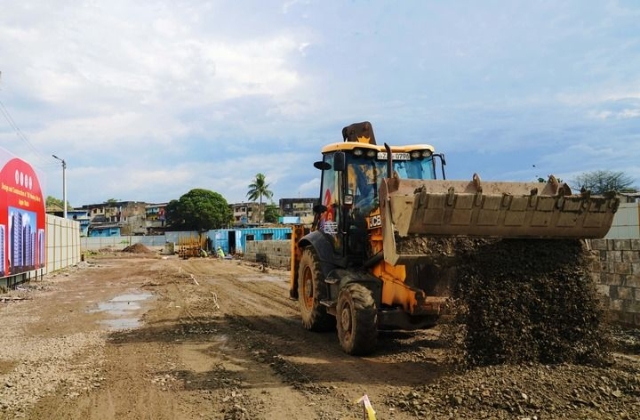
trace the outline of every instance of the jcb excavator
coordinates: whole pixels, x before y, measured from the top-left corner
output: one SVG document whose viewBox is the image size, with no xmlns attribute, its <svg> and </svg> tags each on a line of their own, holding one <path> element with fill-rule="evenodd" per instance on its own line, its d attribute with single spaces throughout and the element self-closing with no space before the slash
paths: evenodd
<svg viewBox="0 0 640 420">
<path fill-rule="evenodd" d="M 326 331 L 336 328 L 341 346 L 346 353 L 356 355 L 370 354 L 375 348 L 379 330 L 432 328 L 445 311 L 450 279 L 440 278 L 437 269 L 446 253 L 438 248 L 438 240 L 463 237 L 482 238 L 601 238 L 608 232 L 619 203 L 615 196 L 593 196 L 587 190 L 574 195 L 567 185 L 550 176 L 547 183 L 483 182 L 474 174 L 471 182 L 445 180 L 445 158 L 430 145 L 422 144 L 401 146 L 377 145 L 371 124 L 364 122 L 344 127 L 343 142 L 328 144 L 322 150 L 323 159 L 313 165 L 321 171 L 320 200 L 314 208 L 315 219 L 310 230 L 300 226 L 293 228 L 290 288 L 290 298 L 298 299 L 304 328 L 314 331 Z M 442 180 L 436 179 L 436 161 L 441 165 Z"/>
</svg>

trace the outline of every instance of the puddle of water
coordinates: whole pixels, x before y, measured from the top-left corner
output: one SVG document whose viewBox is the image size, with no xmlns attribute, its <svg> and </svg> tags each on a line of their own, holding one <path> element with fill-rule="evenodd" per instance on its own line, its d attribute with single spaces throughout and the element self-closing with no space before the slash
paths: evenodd
<svg viewBox="0 0 640 420">
<path fill-rule="evenodd" d="M 111 302 L 122 302 L 143 301 L 148 299 L 153 295 L 150 293 L 136 293 L 134 294 L 126 294 L 117 296 L 112 299 L 111 298 Z"/>
<path fill-rule="evenodd" d="M 107 302 L 103 302 L 98 304 L 98 309 L 93 312 L 107 312 L 111 314 L 118 315 L 123 315 L 129 312 L 137 310 L 141 308 L 140 304 L 136 302 L 116 302 L 111 301 Z"/>
<path fill-rule="evenodd" d="M 112 319 L 100 321 L 100 323 L 106 325 L 110 329 L 114 330 L 129 329 L 138 327 L 142 324 L 138 318 L 119 318 L 117 319 Z"/>
<path fill-rule="evenodd" d="M 93 309 L 89 311 L 93 313 L 98 312 L 105 312 L 116 318 L 99 321 L 111 329 L 123 329 L 134 328 L 140 326 L 140 321 L 138 317 L 132 317 L 133 312 L 140 310 L 143 307 L 140 303 L 152 297 L 152 293 L 132 293 L 128 294 L 119 295 L 106 302 L 101 302 L 97 304 L 97 309 Z"/>
</svg>

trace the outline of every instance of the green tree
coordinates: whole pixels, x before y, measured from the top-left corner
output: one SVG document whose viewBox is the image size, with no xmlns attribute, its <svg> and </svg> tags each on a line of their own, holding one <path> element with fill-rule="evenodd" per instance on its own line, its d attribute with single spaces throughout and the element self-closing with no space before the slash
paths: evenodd
<svg viewBox="0 0 640 420">
<path fill-rule="evenodd" d="M 613 191 L 618 192 L 636 192 L 637 188 L 632 186 L 634 179 L 625 173 L 620 171 L 600 170 L 595 170 L 597 171 L 586 172 L 578 176 L 571 182 L 579 189 L 583 188 L 589 190 L 595 194 L 602 194 Z"/>
<path fill-rule="evenodd" d="M 272 198 L 273 194 L 269 189 L 269 184 L 266 183 L 266 178 L 262 173 L 258 173 L 253 181 L 249 186 L 249 190 L 247 194 L 248 199 L 254 202 L 259 198 L 259 206 L 260 212 L 262 209 L 262 201 L 263 197 L 268 198 Z M 259 218 L 259 222 L 262 223 L 263 216 L 262 218 Z"/>
<path fill-rule="evenodd" d="M 61 209 L 59 210 L 63 210 L 63 201 L 60 199 L 56 198 L 52 196 L 47 196 L 45 203 L 46 208 L 48 208 L 55 207 Z M 67 210 L 72 209 L 72 208 L 67 201 Z"/>
<path fill-rule="evenodd" d="M 233 215 L 231 210 L 226 200 L 223 196 L 216 192 L 204 189 L 193 189 L 176 200 L 171 200 L 166 207 L 166 217 L 168 226 L 175 229 L 192 230 L 203 232 L 212 229 L 217 229 L 227 227 L 231 223 Z"/>
<path fill-rule="evenodd" d="M 538 177 L 537 180 L 538 182 L 543 183 L 547 183 L 548 181 L 549 180 L 541 177 Z M 558 183 L 562 184 L 564 181 L 560 178 L 556 178 L 558 182 Z"/>
<path fill-rule="evenodd" d="M 273 203 L 270 203 L 270 204 L 266 206 L 264 217 L 265 222 L 270 223 L 277 223 L 279 219 L 280 215 L 280 210 L 278 206 Z"/>
</svg>

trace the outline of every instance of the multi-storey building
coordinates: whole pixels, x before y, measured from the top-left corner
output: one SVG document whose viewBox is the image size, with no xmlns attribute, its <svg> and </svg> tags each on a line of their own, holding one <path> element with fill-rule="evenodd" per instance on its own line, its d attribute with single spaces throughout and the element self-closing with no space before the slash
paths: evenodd
<svg viewBox="0 0 640 420">
<path fill-rule="evenodd" d="M 88 236 L 92 236 L 92 231 L 102 231 L 104 226 L 108 226 L 111 230 L 114 225 L 119 228 L 119 233 L 123 235 L 143 235 L 147 233 L 145 224 L 147 203 L 131 201 L 110 201 L 100 204 L 85 205 L 80 208 L 86 210 L 90 219 L 90 224 L 88 230 Z"/>
<path fill-rule="evenodd" d="M 166 209 L 167 203 L 162 203 L 160 204 L 150 204 L 146 205 L 145 218 L 145 226 L 148 234 L 160 234 L 164 232 L 166 228 Z"/>
<path fill-rule="evenodd" d="M 233 215 L 233 226 L 241 226 L 256 225 L 260 223 L 261 214 L 266 207 L 265 203 L 262 203 L 262 208 L 260 208 L 260 203 L 254 202 L 245 202 L 241 203 L 230 204 Z"/>
<path fill-rule="evenodd" d="M 317 198 L 284 198 L 279 200 L 280 211 L 283 217 L 299 217 L 300 223 L 309 224 L 313 222 L 313 206 L 318 202 Z"/>
</svg>

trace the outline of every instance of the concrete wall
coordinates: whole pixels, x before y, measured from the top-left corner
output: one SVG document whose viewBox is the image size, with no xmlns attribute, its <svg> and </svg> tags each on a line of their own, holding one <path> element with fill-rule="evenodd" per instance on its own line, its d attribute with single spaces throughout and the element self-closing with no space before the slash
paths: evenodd
<svg viewBox="0 0 640 420">
<path fill-rule="evenodd" d="M 128 246 L 140 243 L 152 249 L 159 249 L 164 247 L 167 241 L 177 243 L 181 236 L 177 235 L 173 235 L 169 240 L 163 235 L 156 236 L 125 236 L 103 237 L 84 237 L 80 238 L 80 244 L 82 251 L 97 251 L 105 249 L 109 249 L 115 251 L 120 251 Z"/>
<path fill-rule="evenodd" d="M 80 226 L 79 222 L 47 214 L 46 217 L 46 250 L 47 254 L 46 273 L 56 271 L 78 263 L 81 259 L 80 244 Z"/>
<path fill-rule="evenodd" d="M 640 239 L 640 203 L 622 203 L 614 216 L 612 226 L 604 239 Z"/>
<path fill-rule="evenodd" d="M 291 265 L 291 240 L 264 240 L 262 241 L 247 241 L 246 243 L 245 260 L 257 262 L 265 262 L 268 266 L 285 269 L 289 269 Z"/>
<path fill-rule="evenodd" d="M 618 240 L 600 239 L 591 241 L 591 247 L 599 256 L 599 262 L 595 263 L 593 269 L 593 274 L 598 289 L 607 299 L 612 321 L 629 325 L 640 326 L 640 239 L 626 239 Z"/>
</svg>

